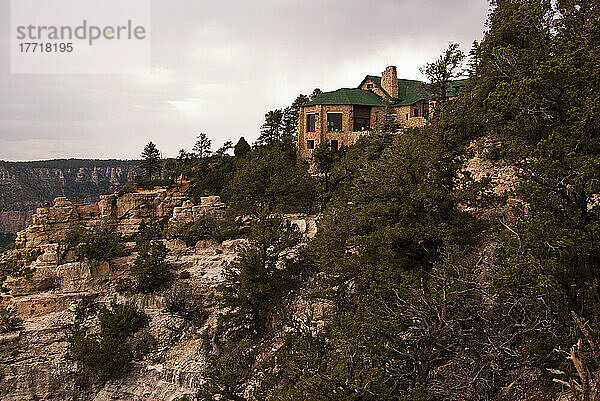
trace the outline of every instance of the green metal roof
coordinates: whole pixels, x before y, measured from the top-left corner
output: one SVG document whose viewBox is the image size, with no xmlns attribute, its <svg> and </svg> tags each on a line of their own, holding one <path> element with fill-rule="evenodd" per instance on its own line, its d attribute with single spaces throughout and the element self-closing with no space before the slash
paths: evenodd
<svg viewBox="0 0 600 401">
<path fill-rule="evenodd" d="M 323 105 L 340 105 L 347 104 L 351 105 L 380 106 L 384 105 L 382 98 L 370 90 L 364 90 L 356 88 L 344 88 L 331 92 L 325 92 L 319 95 L 314 99 L 302 106 Z M 359 88 L 366 80 L 370 80 L 392 100 L 394 106 L 406 106 L 414 104 L 419 101 L 427 99 L 427 95 L 424 91 L 421 86 L 423 82 L 415 80 L 398 79 L 398 98 L 393 98 L 381 87 L 381 77 L 375 76 L 367 75 L 360 84 Z M 467 79 L 459 79 L 451 82 L 448 89 L 448 96 L 456 96 L 460 88 L 466 84 Z"/>
<path fill-rule="evenodd" d="M 376 106 L 382 106 L 383 102 L 382 98 L 370 90 L 365 90 L 354 88 L 343 88 L 332 92 L 326 92 L 322 93 L 309 102 L 304 104 L 303 106 L 321 105 L 353 105 Z"/>
</svg>

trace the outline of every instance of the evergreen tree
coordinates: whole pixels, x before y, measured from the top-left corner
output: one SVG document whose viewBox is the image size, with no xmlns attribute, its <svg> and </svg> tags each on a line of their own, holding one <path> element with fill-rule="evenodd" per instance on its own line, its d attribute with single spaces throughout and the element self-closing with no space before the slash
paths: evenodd
<svg viewBox="0 0 600 401">
<path fill-rule="evenodd" d="M 258 139 L 258 143 L 265 145 L 270 145 L 281 141 L 283 137 L 284 132 L 283 119 L 283 111 L 280 109 L 275 109 L 265 114 L 265 121 L 261 128 L 260 135 Z"/>
<path fill-rule="evenodd" d="M 283 131 L 286 136 L 296 137 L 298 133 L 298 122 L 300 111 L 301 106 L 309 101 L 309 99 L 306 95 L 300 94 L 294 101 L 291 106 L 285 108 L 283 112 Z"/>
<path fill-rule="evenodd" d="M 293 285 L 295 273 L 291 249 L 298 244 L 300 238 L 296 227 L 282 222 L 279 218 L 263 217 L 253 223 L 248 245 L 242 246 L 236 259 L 224 270 L 224 282 L 220 287 L 220 303 L 227 312 L 223 315 L 222 323 L 229 336 L 238 339 L 263 335 L 269 327 L 271 313 L 282 306 L 283 297 Z"/>
<path fill-rule="evenodd" d="M 197 136 L 197 140 L 192 150 L 197 154 L 200 159 L 207 157 L 211 154 L 211 141 L 206 134 L 202 132 Z"/>
<path fill-rule="evenodd" d="M 170 284 L 173 277 L 170 264 L 165 260 L 168 250 L 164 244 L 159 240 L 154 239 L 144 243 L 139 246 L 139 252 L 134 262 L 131 272 L 136 281 L 137 288 L 143 292 L 150 292 L 166 288 Z"/>
<path fill-rule="evenodd" d="M 463 73 L 462 64 L 465 57 L 464 53 L 459 48 L 459 43 L 450 43 L 448 47 L 438 59 L 431 63 L 428 63 L 420 69 L 421 73 L 426 77 L 429 83 L 424 85 L 425 92 L 429 95 L 433 97 L 433 100 L 440 106 L 435 106 L 439 109 L 448 98 L 448 91 L 450 83 L 453 79 L 460 77 Z"/>
<path fill-rule="evenodd" d="M 236 158 L 245 158 L 248 153 L 250 152 L 251 148 L 247 141 L 246 141 L 244 137 L 241 137 L 235 146 L 234 150 L 234 154 Z"/>
<path fill-rule="evenodd" d="M 306 211 L 311 211 L 316 195 L 315 182 L 308 172 L 308 164 L 298 159 L 295 146 L 288 142 L 281 142 L 269 147 L 260 148 L 248 154 L 247 158 L 241 160 L 234 177 L 227 187 L 224 192 L 229 202 L 229 212 L 239 216 L 247 214 L 255 216 L 267 215 L 271 213 L 280 213 Z"/>
<path fill-rule="evenodd" d="M 141 155 L 140 168 L 144 171 L 145 175 L 148 179 L 152 179 L 156 175 L 161 173 L 162 169 L 162 161 L 160 152 L 156 146 L 153 142 L 149 142 L 145 147 Z"/>
<path fill-rule="evenodd" d="M 218 149 L 215 153 L 216 156 L 222 157 L 226 155 L 229 150 L 233 149 L 233 142 L 231 141 L 226 141 L 222 146 L 222 147 Z"/>
<path fill-rule="evenodd" d="M 379 125 L 378 130 L 384 133 L 395 133 L 399 129 L 399 125 L 397 121 L 397 115 L 392 106 L 392 102 L 386 98 L 384 101 L 384 115 L 382 120 Z"/>
</svg>

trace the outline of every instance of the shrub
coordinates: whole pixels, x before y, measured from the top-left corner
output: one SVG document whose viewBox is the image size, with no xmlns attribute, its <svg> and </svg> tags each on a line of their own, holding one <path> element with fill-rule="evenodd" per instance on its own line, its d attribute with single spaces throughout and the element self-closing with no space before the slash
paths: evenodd
<svg viewBox="0 0 600 401">
<path fill-rule="evenodd" d="M 113 337 L 120 340 L 124 340 L 131 334 L 148 325 L 149 319 L 147 315 L 137 309 L 134 305 L 126 304 L 120 304 L 113 300 L 110 310 L 104 305 L 99 312 L 99 320 L 102 335 Z"/>
<path fill-rule="evenodd" d="M 5 255 L 4 259 L 0 261 L 0 283 L 4 281 L 8 275 L 18 278 L 23 277 L 28 279 L 32 277 L 35 269 L 31 265 L 43 252 L 37 248 L 32 250 L 17 250 L 9 254 Z"/>
<path fill-rule="evenodd" d="M 166 310 L 172 314 L 184 318 L 185 320 L 197 323 L 201 323 L 205 321 L 208 316 L 208 314 L 204 308 L 201 298 L 195 293 L 189 284 L 183 284 L 170 289 L 165 295 Z"/>
<path fill-rule="evenodd" d="M 90 230 L 77 226 L 70 230 L 65 236 L 63 243 L 66 246 L 65 253 L 74 248 L 77 259 L 86 259 L 94 261 L 109 261 L 117 257 L 123 256 L 126 254 L 121 235 L 115 231 L 110 225 L 104 224 L 94 227 Z"/>
<path fill-rule="evenodd" d="M 122 237 L 111 227 L 107 225 L 102 226 L 94 227 L 91 232 L 86 232 L 81 239 L 81 243 L 77 246 L 76 253 L 77 257 L 95 261 L 109 261 L 117 257 L 126 255 Z"/>
<path fill-rule="evenodd" d="M 194 246 L 198 241 L 208 239 L 216 239 L 219 235 L 220 227 L 218 219 L 213 216 L 209 216 L 205 215 L 195 222 L 183 222 L 171 225 L 167 231 L 167 236 L 170 238 L 175 238 L 183 240 L 187 246 Z"/>
<path fill-rule="evenodd" d="M 80 363 L 80 367 L 85 375 L 103 382 L 109 380 L 119 379 L 125 371 L 128 364 L 135 358 L 140 358 L 151 349 L 155 341 L 148 333 L 141 333 L 138 337 L 134 334 L 147 325 L 149 320 L 148 316 L 134 306 L 127 304 L 120 304 L 115 301 L 111 303 L 110 309 L 105 306 L 101 307 L 98 314 L 100 329 L 97 333 L 89 334 L 84 327 L 83 322 L 94 315 L 98 309 L 90 297 L 84 297 L 76 308 L 76 314 L 74 328 L 69 338 L 70 346 L 70 358 Z"/>
<path fill-rule="evenodd" d="M 87 335 L 81 330 L 75 333 L 70 339 L 71 348 L 70 353 L 71 358 L 81 363 L 82 370 L 86 375 L 96 378 L 102 382 L 117 379 L 121 377 L 126 367 L 133 358 L 133 353 L 129 344 L 112 337 L 107 337 L 96 335 Z"/>
<path fill-rule="evenodd" d="M 173 278 L 170 264 L 164 261 L 168 251 L 165 245 L 161 241 L 153 240 L 146 243 L 142 246 L 131 270 L 138 289 L 143 292 L 150 292 L 166 288 L 171 282 Z"/>
<path fill-rule="evenodd" d="M 16 313 L 12 310 L 3 307 L 0 311 L 0 333 L 7 333 L 15 331 L 19 329 L 22 325 L 22 320 L 16 316 Z"/>
<path fill-rule="evenodd" d="M 163 238 L 163 231 L 164 221 L 159 221 L 153 220 L 147 223 L 144 221 L 141 222 L 138 228 L 138 232 L 135 236 L 135 241 L 136 243 L 135 250 L 139 251 L 144 245 L 153 240 L 158 240 Z"/>
<path fill-rule="evenodd" d="M 135 193 L 136 191 L 136 189 L 134 185 L 130 183 L 128 183 L 126 184 L 118 190 L 118 196 L 121 197 L 126 194 L 131 193 Z"/>
</svg>

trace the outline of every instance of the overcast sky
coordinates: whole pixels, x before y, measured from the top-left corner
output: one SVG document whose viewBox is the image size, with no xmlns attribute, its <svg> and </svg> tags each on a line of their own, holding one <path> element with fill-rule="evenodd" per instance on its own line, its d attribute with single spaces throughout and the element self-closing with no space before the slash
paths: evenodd
<svg viewBox="0 0 600 401">
<path fill-rule="evenodd" d="M 419 67 L 437 57 L 450 41 L 459 42 L 467 53 L 473 40 L 481 38 L 488 7 L 486 0 L 309 0 L 297 1 L 275 0 L 250 1 L 152 0 L 152 68 L 149 73 L 104 75 L 10 75 L 9 43 L 10 19 L 9 0 L 0 1 L 0 160 L 30 160 L 60 158 L 138 158 L 145 143 L 153 140 L 165 156 L 174 156 L 180 148 L 191 149 L 196 135 L 204 131 L 212 140 L 214 149 L 227 140 L 235 141 L 242 135 L 251 142 L 256 139 L 266 111 L 289 105 L 299 93 L 309 94 L 316 86 L 325 91 L 357 86 L 366 74 L 379 75 L 387 65 L 397 65 L 400 78 L 422 79 Z"/>
</svg>

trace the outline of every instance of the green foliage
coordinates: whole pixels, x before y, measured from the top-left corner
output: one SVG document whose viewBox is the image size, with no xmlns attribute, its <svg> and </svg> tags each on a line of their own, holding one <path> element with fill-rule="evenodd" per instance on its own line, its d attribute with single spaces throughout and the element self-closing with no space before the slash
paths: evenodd
<svg viewBox="0 0 600 401">
<path fill-rule="evenodd" d="M 290 106 L 286 107 L 283 111 L 283 117 L 282 126 L 284 134 L 287 136 L 297 137 L 298 133 L 298 124 L 301 106 L 309 101 L 308 96 L 300 94 L 294 101 Z"/>
<path fill-rule="evenodd" d="M 136 187 L 130 183 L 128 183 L 119 188 L 118 192 L 118 196 L 121 197 L 126 194 L 131 193 L 135 193 L 136 191 Z"/>
<path fill-rule="evenodd" d="M 600 35 L 598 2 L 582 1 L 535 1 L 499 3 L 490 16 L 491 28 L 475 51 L 479 64 L 473 70 L 475 99 L 480 100 L 478 106 L 485 121 L 485 130 L 503 141 L 502 157 L 520 167 L 521 182 L 512 195 L 522 200 L 523 204 L 514 207 L 510 216 L 499 223 L 495 234 L 499 244 L 496 253 L 494 286 L 499 302 L 510 305 L 511 316 L 518 316 L 516 324 L 523 328 L 523 342 L 526 346 L 522 359 L 546 368 L 561 368 L 561 359 L 552 350 L 574 343 L 571 310 L 581 314 L 591 327 L 596 327 L 600 321 L 600 299 L 597 292 L 600 220 L 597 200 L 600 165 L 600 155 L 598 99 L 600 68 L 598 50 L 594 43 Z"/>
<path fill-rule="evenodd" d="M 282 142 L 269 147 L 260 147 L 241 160 L 235 176 L 226 189 L 225 193 L 229 201 L 229 211 L 235 215 L 265 215 L 271 213 L 276 213 L 308 211 L 312 209 L 316 194 L 315 182 L 308 173 L 308 165 L 297 158 L 295 146 L 288 142 Z"/>
<path fill-rule="evenodd" d="M 379 124 L 377 128 L 378 131 L 384 133 L 395 133 L 400 127 L 397 121 L 397 116 L 394 110 L 392 102 L 386 98 L 384 101 L 384 114 L 383 118 Z"/>
<path fill-rule="evenodd" d="M 424 91 L 428 94 L 439 104 L 444 103 L 448 98 L 448 92 L 450 81 L 463 75 L 462 64 L 465 58 L 464 53 L 459 48 L 459 43 L 450 43 L 448 47 L 438 59 L 431 63 L 427 63 L 420 71 L 427 79 L 429 83 L 424 85 Z"/>
<path fill-rule="evenodd" d="M 150 190 L 156 187 L 162 187 L 170 185 L 171 181 L 167 179 L 159 178 L 149 178 L 145 175 L 138 175 L 134 177 L 134 183 L 137 188 L 146 190 Z"/>
<path fill-rule="evenodd" d="M 283 111 L 280 109 L 276 109 L 271 111 L 270 111 L 265 114 L 265 121 L 261 128 L 260 137 L 259 135 L 258 141 L 260 144 L 269 145 L 274 144 L 279 142 L 283 139 L 284 135 L 283 122 Z"/>
<path fill-rule="evenodd" d="M 138 254 L 131 269 L 131 273 L 135 280 L 137 289 L 143 292 L 151 292 L 163 289 L 169 286 L 172 281 L 173 277 L 170 264 L 165 261 L 168 250 L 161 240 L 152 240 L 141 245 L 139 248 Z"/>
<path fill-rule="evenodd" d="M 28 250 L 20 249 L 13 249 L 4 254 L 0 260 L 0 284 L 9 276 L 17 278 L 23 277 L 28 279 L 32 277 L 35 269 L 31 265 L 43 252 L 39 249 L 32 249 Z"/>
<path fill-rule="evenodd" d="M 96 335 L 86 335 L 80 331 L 74 333 L 70 339 L 71 346 L 70 351 L 70 357 L 80 363 L 82 368 L 83 373 L 90 377 L 96 378 L 102 382 L 118 379 L 123 375 L 126 368 L 133 359 L 133 354 L 130 346 L 126 343 L 111 337 L 103 337 Z"/>
<path fill-rule="evenodd" d="M 141 349 L 134 335 L 142 328 L 148 325 L 149 320 L 148 316 L 130 304 L 120 304 L 115 301 L 111 303 L 110 309 L 103 305 L 99 310 L 98 317 L 101 332 L 89 332 L 88 328 L 98 309 L 91 298 L 84 298 L 77 307 L 74 327 L 68 339 L 70 344 L 70 358 L 78 362 L 83 373 L 87 376 L 102 382 L 119 379 L 125 372 L 130 362 L 136 358 L 142 357 Z M 146 336 L 145 340 L 146 344 L 152 344 L 153 340 Z M 148 347 L 143 351 L 148 352 Z"/>
<path fill-rule="evenodd" d="M 13 310 L 6 308 L 0 308 L 0 333 L 9 333 L 18 330 L 22 325 L 23 321 L 16 314 Z"/>
<path fill-rule="evenodd" d="M 105 306 L 100 308 L 98 317 L 100 325 L 101 333 L 102 337 L 111 337 L 122 341 L 142 328 L 148 325 L 149 319 L 146 314 L 138 310 L 135 306 L 128 304 L 120 304 L 112 300 L 110 309 Z"/>
<path fill-rule="evenodd" d="M 282 302 L 286 294 L 299 282 L 306 264 L 292 253 L 291 249 L 297 245 L 300 238 L 295 226 L 283 223 L 280 219 L 270 217 L 253 221 L 248 244 L 241 247 L 235 260 L 226 267 L 223 272 L 224 282 L 219 286 L 220 302 L 227 312 L 222 316 L 222 324 L 228 335 L 235 338 L 254 338 L 259 337 L 272 327 L 271 313 L 282 306 Z"/>
<path fill-rule="evenodd" d="M 103 223 L 89 229 L 83 228 L 77 225 L 65 234 L 65 238 L 63 242 L 66 247 L 66 251 L 73 249 L 78 258 L 97 262 L 106 261 L 110 262 L 112 259 L 126 255 L 125 249 L 121 235 L 114 230 L 114 227 L 107 223 Z"/>
<path fill-rule="evenodd" d="M 163 227 L 166 222 L 162 221 L 151 220 L 148 222 L 142 220 L 138 228 L 138 232 L 135 238 L 136 245 L 134 250 L 138 250 L 142 247 L 149 242 L 153 240 L 158 240 L 163 238 L 163 233 L 164 229 Z"/>
<path fill-rule="evenodd" d="M 250 152 L 251 148 L 251 147 L 245 139 L 244 137 L 241 137 L 235 146 L 234 150 L 234 154 L 236 158 L 245 158 L 248 153 Z"/>
<path fill-rule="evenodd" d="M 448 83 L 459 75 L 464 57 L 457 44 L 451 44 L 437 60 L 422 69 L 431 83 L 425 88 L 439 104 L 428 126 L 391 135 L 382 132 L 362 139 L 338 157 L 317 148 L 315 162 L 326 191 L 317 236 L 308 246 L 315 264 L 309 292 L 332 307 L 329 323 L 317 336 L 298 326 L 288 334 L 272 360 L 256 360 L 258 342 L 277 332 L 277 324 L 286 319 L 284 303 L 294 286 L 305 279 L 302 268 L 288 265 L 289 233 L 264 217 L 314 202 L 306 197 L 313 185 L 281 139 L 282 116 L 271 114 L 263 134 L 275 145 L 255 148 L 237 166 L 236 175 L 227 187 L 232 213 L 256 216 L 249 243 L 227 269 L 220 299 L 227 311 L 220 322 L 226 341 L 219 356 L 211 355 L 208 383 L 199 396 L 239 400 L 250 375 L 263 378 L 254 395 L 257 399 L 298 400 L 479 400 L 528 398 L 532 388 L 542 389 L 552 398 L 559 391 L 545 369 L 559 369 L 571 374 L 561 352 L 577 341 L 570 311 L 580 314 L 595 339 L 600 321 L 600 205 L 597 198 L 600 191 L 600 56 L 598 52 L 600 9 L 597 1 L 494 0 L 484 38 L 471 49 L 468 72 L 471 79 L 454 100 L 448 102 Z M 462 166 L 471 155 L 470 142 L 483 136 L 497 144 L 487 152 L 488 159 L 517 166 L 521 181 L 513 193 L 493 197 L 485 179 L 475 182 Z M 510 195 L 522 202 L 502 203 Z"/>
<path fill-rule="evenodd" d="M 220 222 L 218 218 L 213 216 L 204 215 L 198 220 L 191 222 L 181 222 L 170 226 L 167 230 L 167 238 L 177 238 L 183 240 L 187 246 L 195 246 L 198 241 L 209 239 L 220 239 Z"/>
<path fill-rule="evenodd" d="M 197 140 L 193 148 L 193 150 L 201 160 L 202 159 L 209 156 L 211 152 L 211 141 L 205 133 L 201 133 L 197 136 Z"/>
<path fill-rule="evenodd" d="M 145 147 L 141 155 L 140 167 L 144 172 L 145 178 L 152 180 L 155 175 L 159 175 L 162 171 L 162 160 L 160 152 L 156 146 L 153 142 L 149 142 Z"/>
<path fill-rule="evenodd" d="M 252 372 L 252 367 L 257 355 L 256 345 L 246 340 L 242 340 L 236 343 L 229 343 L 224 346 L 222 352 L 217 355 L 208 353 L 208 365 L 204 374 L 206 381 L 196 395 L 198 401 L 213 401 L 217 395 L 223 400 L 234 401 L 242 401 L 247 400 L 242 395 L 245 383 L 248 379 Z"/>
<path fill-rule="evenodd" d="M 261 128 L 260 135 L 256 143 L 262 145 L 272 145 L 296 137 L 298 133 L 298 121 L 300 113 L 300 109 L 302 105 L 310 100 L 308 96 L 301 94 L 300 93 L 291 105 L 283 109 L 277 109 L 270 111 L 265 114 L 265 121 Z M 314 96 L 317 90 L 315 88 Z"/>
</svg>

